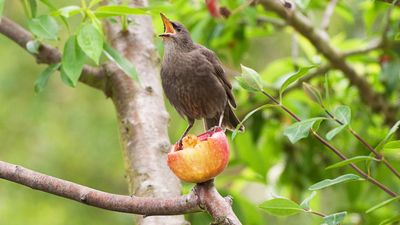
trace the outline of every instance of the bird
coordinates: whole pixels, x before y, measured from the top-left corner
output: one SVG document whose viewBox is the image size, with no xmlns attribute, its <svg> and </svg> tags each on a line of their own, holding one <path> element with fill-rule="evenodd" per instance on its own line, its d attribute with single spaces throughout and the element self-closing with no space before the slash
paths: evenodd
<svg viewBox="0 0 400 225">
<path fill-rule="evenodd" d="M 180 146 L 183 139 L 193 126 L 196 119 L 203 119 L 206 131 L 213 128 L 220 127 L 224 129 L 233 130 L 240 124 L 239 131 L 244 131 L 244 127 L 239 120 L 233 111 L 237 106 L 235 99 L 232 92 L 232 86 L 227 78 L 219 60 L 216 54 L 211 50 L 193 41 L 188 30 L 179 22 L 175 22 L 168 19 L 162 12 L 160 14 L 164 27 L 164 33 L 158 35 L 163 38 L 164 48 L 164 53 L 160 73 L 163 90 L 167 98 L 181 116 L 187 118 L 188 122 L 188 126 L 177 142 Z"/>
</svg>

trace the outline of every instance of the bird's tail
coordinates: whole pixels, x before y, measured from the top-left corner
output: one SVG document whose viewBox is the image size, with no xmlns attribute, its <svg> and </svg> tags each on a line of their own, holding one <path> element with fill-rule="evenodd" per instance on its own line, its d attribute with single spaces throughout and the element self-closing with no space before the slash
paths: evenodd
<svg viewBox="0 0 400 225">
<path fill-rule="evenodd" d="M 231 130 L 231 131 L 236 129 L 236 128 L 240 123 L 239 119 L 237 117 L 234 113 L 232 108 L 231 108 L 228 103 L 225 109 L 222 123 L 222 127 Z M 217 117 L 212 118 L 208 118 L 204 119 L 204 122 L 206 130 L 208 130 L 214 127 L 219 125 L 220 115 L 215 116 Z M 242 124 L 239 129 L 239 131 L 243 132 L 244 131 L 244 127 Z"/>
</svg>

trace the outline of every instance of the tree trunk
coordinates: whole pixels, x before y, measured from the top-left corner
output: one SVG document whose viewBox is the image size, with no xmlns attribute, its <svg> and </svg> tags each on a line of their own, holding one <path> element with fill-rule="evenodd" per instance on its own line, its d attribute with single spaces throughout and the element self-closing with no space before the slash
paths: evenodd
<svg viewBox="0 0 400 225">
<path fill-rule="evenodd" d="M 113 64 L 106 67 L 109 75 L 108 92 L 113 101 L 117 111 L 124 155 L 127 179 L 130 193 L 135 196 L 152 197 L 165 197 L 180 196 L 181 186 L 179 181 L 170 171 L 166 163 L 166 156 L 170 147 L 167 129 L 169 117 L 165 108 L 159 74 L 159 59 L 153 43 L 154 33 L 150 16 L 132 16 L 132 21 L 127 31 L 122 31 L 120 25 L 108 23 L 107 27 L 108 37 L 113 46 L 135 65 L 140 82 L 136 83 Z M 184 219 L 183 215 L 178 216 L 153 216 L 149 217 L 137 216 L 137 224 L 174 225 L 188 224 Z M 146 6 L 148 1 L 133 1 L 132 6 Z"/>
</svg>

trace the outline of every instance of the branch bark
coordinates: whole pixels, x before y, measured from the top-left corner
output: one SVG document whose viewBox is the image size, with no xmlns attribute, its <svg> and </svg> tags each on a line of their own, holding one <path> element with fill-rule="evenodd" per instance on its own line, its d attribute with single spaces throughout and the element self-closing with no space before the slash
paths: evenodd
<svg viewBox="0 0 400 225">
<path fill-rule="evenodd" d="M 33 40 L 32 36 L 29 32 L 19 25 L 6 17 L 2 17 L 2 19 L 0 22 L 0 33 L 7 37 L 11 40 L 15 42 L 21 47 L 25 49 L 28 42 Z M 104 90 L 105 86 L 106 78 L 104 69 L 101 67 L 98 68 L 85 65 L 82 71 L 82 74 L 79 81 L 99 90 Z M 39 51 L 37 54 L 33 54 L 36 59 L 38 63 L 51 64 L 57 63 L 61 61 L 61 56 L 60 52 L 56 49 L 50 46 L 44 44 L 40 44 Z"/>
<path fill-rule="evenodd" d="M 113 64 L 107 65 L 107 71 L 110 75 L 108 84 L 110 96 L 114 103 L 118 116 L 121 138 L 123 149 L 129 190 L 132 195 L 144 197 L 176 197 L 180 195 L 181 187 L 179 180 L 172 173 L 166 163 L 170 145 L 167 129 L 169 118 L 165 108 L 159 74 L 159 59 L 153 41 L 154 34 L 150 16 L 131 16 L 132 21 L 126 30 L 122 30 L 121 25 L 108 23 L 106 27 L 108 38 L 114 48 L 120 52 L 130 61 L 134 64 L 138 73 L 140 84 L 135 83 L 122 71 Z M 159 217 L 146 217 L 140 216 L 136 218 L 138 224 L 146 225 L 155 224 L 187 224 L 183 216 Z M 132 1 L 131 7 L 143 6 L 147 6 L 147 0 L 139 1 Z"/>
<path fill-rule="evenodd" d="M 346 60 L 343 54 L 333 47 L 333 46 L 326 37 L 328 37 L 327 33 L 319 29 L 315 28 L 309 19 L 299 12 L 285 8 L 283 4 L 279 1 L 273 0 L 261 0 L 260 3 L 267 9 L 275 12 L 297 31 L 310 41 L 314 46 L 330 63 L 334 67 L 341 71 L 345 75 L 352 85 L 353 85 L 358 89 L 361 100 L 375 112 L 384 114 L 385 118 L 387 124 L 393 124 L 395 121 L 395 116 L 397 109 L 386 102 L 383 96 L 375 92 L 370 85 Z"/>
<path fill-rule="evenodd" d="M 100 191 L 74 183 L 40 173 L 15 165 L 0 161 L 0 178 L 24 185 L 34 189 L 49 193 L 76 201 L 82 203 L 96 207 L 119 212 L 147 215 L 173 215 L 201 211 L 198 205 L 199 200 L 196 194 L 193 192 L 187 195 L 171 198 L 158 199 L 152 198 L 145 198 L 130 196 L 118 195 Z"/>
</svg>

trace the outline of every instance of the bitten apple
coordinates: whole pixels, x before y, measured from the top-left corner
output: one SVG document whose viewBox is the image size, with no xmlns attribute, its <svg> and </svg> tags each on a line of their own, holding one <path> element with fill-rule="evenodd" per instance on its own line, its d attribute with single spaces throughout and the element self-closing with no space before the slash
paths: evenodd
<svg viewBox="0 0 400 225">
<path fill-rule="evenodd" d="M 168 155 L 168 165 L 175 175 L 185 182 L 196 183 L 201 183 L 213 178 L 222 172 L 225 168 L 229 159 L 229 147 L 227 139 L 223 130 L 218 128 L 216 130 L 207 132 L 198 136 L 192 135 L 188 135 L 182 140 L 183 149 L 177 149 L 176 145 L 172 146 L 170 153 Z"/>
</svg>

